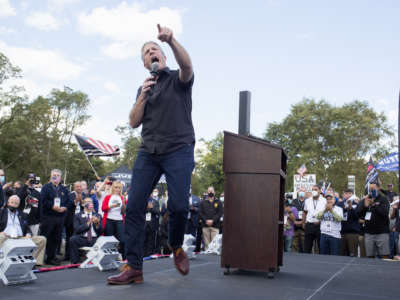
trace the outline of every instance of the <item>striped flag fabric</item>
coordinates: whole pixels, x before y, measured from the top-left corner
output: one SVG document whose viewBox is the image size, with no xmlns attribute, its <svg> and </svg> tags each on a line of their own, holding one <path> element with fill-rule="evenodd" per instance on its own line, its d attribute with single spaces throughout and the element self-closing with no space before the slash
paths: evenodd
<svg viewBox="0 0 400 300">
<path fill-rule="evenodd" d="M 301 175 L 302 176 L 304 176 L 305 172 L 306 174 L 307 169 L 305 165 L 306 164 L 302 164 L 297 171 L 297 173 Z"/>
<path fill-rule="evenodd" d="M 371 156 L 368 163 L 367 171 L 367 175 L 366 177 L 365 188 L 367 194 L 369 191 L 369 184 L 378 182 L 378 173 L 373 163 L 372 158 Z"/>
<path fill-rule="evenodd" d="M 84 153 L 88 156 L 116 156 L 120 154 L 120 150 L 118 146 L 112 146 L 99 140 L 94 140 L 93 138 L 87 137 L 82 136 L 75 134 L 75 138 L 76 138 L 78 144 Z"/>
</svg>

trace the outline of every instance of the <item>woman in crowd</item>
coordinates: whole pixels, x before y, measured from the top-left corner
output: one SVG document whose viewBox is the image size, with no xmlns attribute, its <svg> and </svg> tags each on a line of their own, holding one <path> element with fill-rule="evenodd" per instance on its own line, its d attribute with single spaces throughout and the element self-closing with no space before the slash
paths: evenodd
<svg viewBox="0 0 400 300">
<path fill-rule="evenodd" d="M 320 244 L 320 254 L 333 255 L 340 255 L 341 243 L 341 222 L 343 218 L 343 211 L 341 207 L 335 205 L 335 198 L 329 193 L 326 197 L 326 205 L 324 209 L 318 212 L 316 218 L 321 220 L 320 229 L 321 229 Z"/>
<path fill-rule="evenodd" d="M 120 244 L 120 252 L 125 259 L 124 242 L 124 227 L 123 227 L 125 216 L 126 205 L 126 201 L 122 195 L 122 183 L 118 181 L 113 181 L 111 188 L 111 194 L 107 195 L 104 199 L 102 203 L 103 219 L 103 227 L 105 230 L 105 236 L 115 236 L 119 240 Z"/>
</svg>

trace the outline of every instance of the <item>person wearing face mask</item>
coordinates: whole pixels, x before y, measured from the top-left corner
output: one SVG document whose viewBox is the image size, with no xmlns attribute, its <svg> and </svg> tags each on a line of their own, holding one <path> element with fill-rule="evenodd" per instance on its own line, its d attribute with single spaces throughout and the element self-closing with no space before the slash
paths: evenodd
<svg viewBox="0 0 400 300">
<path fill-rule="evenodd" d="M 68 189 L 63 185 L 61 183 L 61 178 L 62 172 L 58 169 L 54 169 L 51 171 L 50 182 L 45 184 L 41 190 L 41 221 L 40 232 L 47 238 L 46 255 L 46 264 L 53 265 L 57 265 L 60 263 L 56 258 L 56 251 L 61 242 L 62 232 L 64 225 L 64 221 L 68 207 L 72 205 Z"/>
<path fill-rule="evenodd" d="M 196 237 L 199 223 L 199 212 L 200 198 L 193 194 L 189 194 L 189 209 L 188 220 L 186 230 L 186 234 L 190 234 Z"/>
<path fill-rule="evenodd" d="M 214 187 L 208 187 L 208 198 L 200 203 L 199 210 L 199 215 L 203 225 L 202 231 L 205 248 L 207 250 L 209 244 L 212 240 L 219 232 L 219 228 L 221 224 L 220 219 L 223 214 L 223 206 L 220 200 L 215 198 L 215 192 Z"/>
<path fill-rule="evenodd" d="M 0 249 L 5 241 L 10 238 L 14 239 L 31 238 L 36 245 L 37 249 L 33 254 L 33 255 L 37 261 L 37 265 L 43 265 L 45 249 L 46 245 L 46 238 L 42 236 L 33 236 L 28 224 L 28 216 L 20 210 L 18 209 L 20 202 L 20 198 L 16 195 L 12 195 L 8 200 L 6 207 L 0 210 Z"/>
<path fill-rule="evenodd" d="M 316 217 L 318 212 L 325 209 L 326 203 L 326 199 L 320 195 L 320 188 L 317 184 L 312 187 L 312 197 L 305 200 L 305 204 L 303 213 L 302 217 L 304 232 L 305 230 L 304 253 L 311 253 L 313 246 L 315 240 L 317 244 L 319 250 L 320 246 L 320 233 L 321 235 L 320 226 L 320 221 Z"/>
<path fill-rule="evenodd" d="M 300 253 L 304 252 L 304 235 L 303 222 L 302 220 L 305 202 L 305 189 L 301 188 L 299 192 L 297 194 L 297 198 L 292 201 L 291 205 L 296 208 L 298 213 L 296 219 L 294 223 L 294 233 L 292 241 L 292 249 L 294 252 L 298 252 Z"/>
<path fill-rule="evenodd" d="M 3 169 L 0 169 L 0 208 L 4 206 L 5 204 L 5 193 L 3 189 L 3 187 L 6 183 L 6 181 L 5 174 Z"/>
<path fill-rule="evenodd" d="M 365 219 L 365 233 L 364 237 L 365 243 L 366 256 L 373 259 L 377 254 L 382 258 L 389 258 L 390 253 L 389 244 L 389 213 L 390 205 L 388 200 L 380 191 L 380 184 L 377 182 L 369 184 L 369 195 L 364 196 L 357 208 L 357 212 L 360 218 Z"/>
<path fill-rule="evenodd" d="M 359 218 L 356 211 L 358 204 L 354 200 L 353 189 L 346 189 L 343 194 L 343 201 L 340 201 L 335 204 L 343 209 L 343 215 L 341 233 L 341 255 L 354 257 L 358 256 L 358 249 L 360 230 L 360 225 Z"/>
<path fill-rule="evenodd" d="M 84 247 L 90 247 L 94 245 L 97 239 L 103 232 L 102 220 L 101 215 L 95 212 L 93 202 L 91 198 L 87 196 L 82 202 L 84 208 L 74 216 L 74 234 L 70 240 L 70 256 L 72 264 L 77 264 L 79 261 L 79 248 Z"/>
<path fill-rule="evenodd" d="M 159 193 L 158 189 L 154 189 L 151 195 L 148 200 L 147 205 L 145 219 L 146 217 L 145 230 L 144 256 L 148 256 L 156 253 L 156 244 L 158 247 L 157 238 L 158 238 L 159 226 L 160 209 L 159 200 Z"/>
</svg>

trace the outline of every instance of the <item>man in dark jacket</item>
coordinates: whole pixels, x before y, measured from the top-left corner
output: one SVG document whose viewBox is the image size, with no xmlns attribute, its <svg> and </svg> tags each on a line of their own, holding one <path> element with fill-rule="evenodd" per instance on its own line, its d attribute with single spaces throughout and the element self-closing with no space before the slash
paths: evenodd
<svg viewBox="0 0 400 300">
<path fill-rule="evenodd" d="M 17 239 L 22 238 L 31 238 L 36 245 L 37 249 L 33 254 L 33 255 L 37 261 L 37 265 L 42 265 L 44 258 L 44 252 L 46 245 L 46 238 L 42 236 L 32 236 L 28 223 L 28 219 L 27 215 L 17 208 L 19 207 L 20 201 L 19 197 L 17 195 L 13 195 L 8 198 L 7 206 L 1 209 L 0 210 L 0 248 L 5 241 L 9 238 Z"/>
<path fill-rule="evenodd" d="M 366 255 L 371 258 L 375 257 L 375 246 L 377 250 L 377 254 L 383 258 L 388 258 L 390 253 L 389 246 L 389 210 L 390 204 L 386 197 L 379 191 L 379 183 L 369 183 L 369 194 L 365 196 L 358 206 L 357 211 L 359 217 L 365 220 L 365 241 Z"/>
<path fill-rule="evenodd" d="M 70 251 L 71 263 L 75 264 L 79 262 L 79 248 L 82 247 L 93 246 L 98 238 L 103 232 L 101 217 L 99 214 L 94 211 L 93 201 L 91 197 L 86 197 L 83 202 L 84 206 L 84 210 L 74 216 L 74 234 L 70 240 Z"/>
<path fill-rule="evenodd" d="M 64 221 L 67 209 L 70 205 L 69 191 L 60 183 L 62 171 L 55 169 L 51 171 L 50 182 L 44 185 L 41 191 L 41 199 L 42 203 L 41 210 L 41 218 L 42 222 L 40 228 L 41 234 L 47 238 L 46 256 L 46 264 L 56 265 L 59 263 L 56 259 L 56 254 L 57 246 L 60 244 Z"/>
<path fill-rule="evenodd" d="M 358 204 L 354 201 L 353 190 L 349 189 L 346 189 L 343 194 L 343 201 L 337 202 L 337 206 L 341 207 L 343 210 L 343 216 L 341 233 L 342 237 L 341 246 L 341 255 L 350 256 L 354 257 L 358 256 L 358 247 L 360 231 L 360 225 L 359 218 L 356 211 Z"/>
<path fill-rule="evenodd" d="M 148 256 L 154 254 L 156 249 L 156 239 L 158 238 L 159 224 L 160 211 L 159 198 L 159 194 L 158 189 L 154 189 L 152 194 L 148 200 L 146 211 L 145 235 L 144 252 L 144 256 Z"/>
<path fill-rule="evenodd" d="M 20 202 L 19 209 L 24 211 L 28 216 L 28 224 L 34 236 L 38 235 L 39 226 L 40 222 L 40 193 L 33 187 L 40 182 L 37 182 L 35 174 L 31 173 L 27 175 L 27 180 L 23 186 L 18 192 L 18 195 L 21 200 Z"/>
<path fill-rule="evenodd" d="M 213 187 L 208 187 L 208 199 L 200 203 L 199 211 L 199 215 L 202 221 L 203 227 L 203 237 L 205 246 L 205 250 L 207 250 L 209 244 L 212 240 L 219 232 L 219 228 L 221 223 L 220 219 L 223 214 L 223 205 L 219 200 L 215 198 L 215 192 Z"/>
<path fill-rule="evenodd" d="M 200 198 L 195 195 L 191 194 L 189 197 L 189 210 L 187 226 L 186 230 L 186 234 L 191 234 L 195 237 L 196 237 L 199 224 L 199 214 Z"/>
</svg>

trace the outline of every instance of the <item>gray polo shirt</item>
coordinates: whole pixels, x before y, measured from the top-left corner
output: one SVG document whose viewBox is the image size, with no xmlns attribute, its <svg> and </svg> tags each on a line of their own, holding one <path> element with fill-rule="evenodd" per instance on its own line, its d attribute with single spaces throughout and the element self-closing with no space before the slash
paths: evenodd
<svg viewBox="0 0 400 300">
<path fill-rule="evenodd" d="M 179 78 L 179 71 L 166 68 L 161 70 L 157 82 L 148 96 L 144 111 L 142 122 L 142 143 L 140 150 L 155 154 L 163 154 L 175 151 L 182 146 L 195 143 L 195 137 L 191 114 L 192 110 L 192 88 L 194 80 L 194 74 L 190 81 L 186 83 L 181 82 Z M 141 86 L 138 91 L 137 98 L 141 90 Z"/>
</svg>

